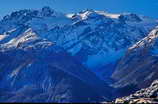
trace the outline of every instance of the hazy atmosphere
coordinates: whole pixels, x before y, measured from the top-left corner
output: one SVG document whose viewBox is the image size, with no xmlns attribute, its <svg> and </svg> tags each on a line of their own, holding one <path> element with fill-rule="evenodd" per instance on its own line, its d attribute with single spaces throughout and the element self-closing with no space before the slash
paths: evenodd
<svg viewBox="0 0 158 104">
<path fill-rule="evenodd" d="M 0 11 L 0 15 L 1 17 L 15 10 L 30 8 L 34 8 L 34 9 L 43 7 L 44 6 L 49 6 L 53 8 L 58 11 L 64 12 L 65 13 L 78 12 L 82 10 L 87 8 L 91 9 L 100 10 L 106 11 L 114 13 L 130 12 L 134 13 L 152 17 L 157 18 L 158 18 L 157 13 L 156 15 L 155 11 L 158 10 L 158 0 L 1 0 L 0 2 L 0 6 L 1 10 Z"/>
</svg>

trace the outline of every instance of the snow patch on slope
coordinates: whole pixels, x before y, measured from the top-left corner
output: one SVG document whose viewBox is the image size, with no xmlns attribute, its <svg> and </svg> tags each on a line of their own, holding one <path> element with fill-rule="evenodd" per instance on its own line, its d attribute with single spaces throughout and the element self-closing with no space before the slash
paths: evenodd
<svg viewBox="0 0 158 104">
<path fill-rule="evenodd" d="M 9 35 L 0 35 L 0 41 L 7 37 Z"/>
<path fill-rule="evenodd" d="M 95 12 L 101 15 L 103 15 L 110 18 L 117 19 L 119 18 L 120 14 L 115 14 L 109 13 L 102 11 L 97 11 Z"/>
</svg>

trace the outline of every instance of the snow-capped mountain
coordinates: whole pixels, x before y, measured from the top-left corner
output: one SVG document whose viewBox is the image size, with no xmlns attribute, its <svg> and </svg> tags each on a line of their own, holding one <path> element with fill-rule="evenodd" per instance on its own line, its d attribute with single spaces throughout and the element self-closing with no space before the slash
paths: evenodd
<svg viewBox="0 0 158 104">
<path fill-rule="evenodd" d="M 138 88 L 144 88 L 149 86 L 152 82 L 158 78 L 158 67 L 157 69 L 158 63 L 157 55 L 158 53 L 157 49 L 158 47 L 158 27 L 155 28 L 155 29 L 151 31 L 149 35 L 138 42 L 129 48 L 126 54 L 121 60 L 116 68 L 116 71 L 113 73 L 112 78 L 118 81 L 113 85 L 116 87 L 123 87 L 131 85 L 133 85 Z"/>
<path fill-rule="evenodd" d="M 64 14 L 56 11 L 48 7 L 45 7 L 39 10 L 22 10 L 14 12 L 4 17 L 0 22 L 0 70 L 0 101 L 5 102 L 54 102 L 98 102 L 104 100 L 108 100 L 112 99 L 112 88 L 110 87 L 98 78 L 109 78 L 115 69 L 115 67 L 128 48 L 145 37 L 158 24 L 157 20 L 147 17 L 130 13 L 118 14 L 113 14 L 102 11 L 87 10 L 74 14 Z M 92 70 L 95 74 L 91 72 Z"/>
<path fill-rule="evenodd" d="M 9 15 L 5 16 L 0 23 L 0 35 L 0 43 L 5 44 L 9 44 L 14 38 L 19 37 L 18 35 L 23 33 L 26 30 L 25 27 L 29 27 L 34 31 L 41 37 L 44 39 L 47 39 L 57 45 L 62 47 L 79 61 L 85 66 L 90 69 L 96 73 L 100 76 L 104 75 L 104 77 L 106 76 L 105 72 L 109 71 L 109 65 L 115 66 L 117 60 L 119 60 L 121 56 L 123 56 L 127 48 L 146 36 L 150 30 L 154 28 L 154 27 L 158 22 L 155 20 L 144 16 L 140 16 L 135 14 L 130 13 L 120 14 L 112 14 L 101 11 L 87 10 L 74 14 L 65 14 L 57 12 L 48 7 L 45 7 L 40 10 L 22 10 L 14 12 Z"/>
<path fill-rule="evenodd" d="M 60 103 L 65 102 L 99 102 L 103 100 L 111 100 L 110 94 L 111 96 L 110 90 L 111 88 L 109 87 L 94 74 L 83 66 L 71 56 L 62 48 L 56 45 L 52 42 L 42 38 L 35 32 L 30 28 L 25 27 L 26 31 L 23 31 L 22 34 L 12 34 L 17 37 L 12 38 L 8 43 L 1 44 L 0 51 L 0 70 L 1 68 L 0 75 L 0 102 L 56 102 Z"/>
</svg>

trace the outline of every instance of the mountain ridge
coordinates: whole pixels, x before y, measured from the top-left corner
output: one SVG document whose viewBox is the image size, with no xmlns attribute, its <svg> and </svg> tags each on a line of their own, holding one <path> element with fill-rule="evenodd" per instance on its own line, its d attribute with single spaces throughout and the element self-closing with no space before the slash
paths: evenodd
<svg viewBox="0 0 158 104">
<path fill-rule="evenodd" d="M 1 89 L 8 89 L 9 91 L 5 91 L 0 94 L 5 96 L 0 97 L 0 101 L 18 102 L 22 101 L 23 102 L 31 101 L 38 102 L 41 96 L 44 98 L 39 101 L 44 102 L 52 102 L 50 101 L 59 102 L 100 102 L 106 100 L 112 100 L 117 96 L 112 96 L 116 89 L 108 85 L 109 84 L 114 83 L 109 80 L 113 72 L 117 71 L 118 64 L 126 52 L 127 49 L 142 39 L 149 36 L 146 35 L 158 24 L 158 20 L 138 15 L 132 13 L 126 14 L 112 14 L 101 11 L 89 10 L 84 11 L 75 14 L 69 15 L 57 12 L 47 6 L 39 10 L 21 10 L 4 17 L 4 19 L 0 21 L 0 66 L 1 70 L 0 75 L 1 75 L 0 80 Z M 83 97 L 83 92 L 78 91 L 81 88 L 85 95 Z M 27 91 L 31 91 L 25 95 Z M 24 99 L 27 95 L 28 98 Z"/>
</svg>

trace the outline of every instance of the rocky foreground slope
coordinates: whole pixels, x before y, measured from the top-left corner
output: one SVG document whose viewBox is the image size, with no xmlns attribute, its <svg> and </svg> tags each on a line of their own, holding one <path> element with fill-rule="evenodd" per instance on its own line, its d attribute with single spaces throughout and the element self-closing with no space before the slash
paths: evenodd
<svg viewBox="0 0 158 104">
<path fill-rule="evenodd" d="M 140 90 L 135 93 L 130 95 L 131 96 L 122 97 L 124 98 L 119 98 L 115 100 L 115 103 L 127 103 L 131 104 L 136 103 L 150 103 L 154 104 L 158 103 L 158 80 L 155 80 L 151 85 L 150 87 L 143 89 Z"/>
</svg>

